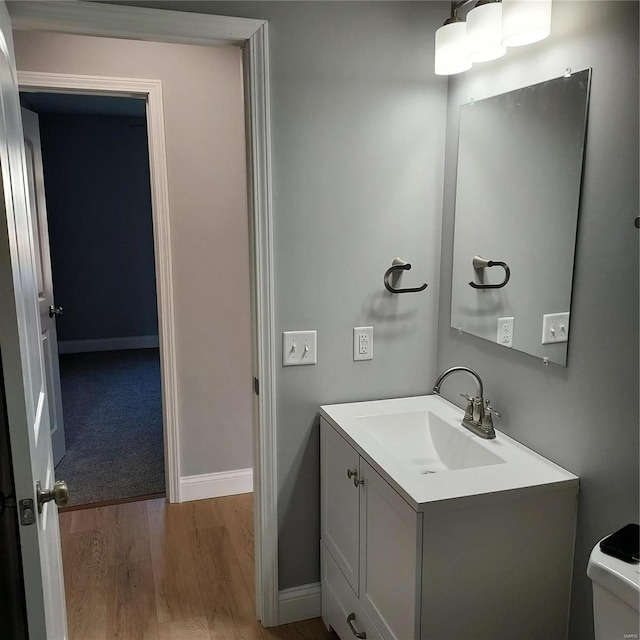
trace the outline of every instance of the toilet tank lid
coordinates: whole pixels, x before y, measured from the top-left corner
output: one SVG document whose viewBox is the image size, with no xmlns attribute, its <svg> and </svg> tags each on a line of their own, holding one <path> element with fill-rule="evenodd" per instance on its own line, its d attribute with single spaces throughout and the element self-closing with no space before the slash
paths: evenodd
<svg viewBox="0 0 640 640">
<path fill-rule="evenodd" d="M 592 550 L 588 565 L 587 574 L 591 580 L 615 595 L 636 611 L 640 611 L 640 564 L 632 564 L 603 553 L 600 549 L 598 542 Z"/>
</svg>

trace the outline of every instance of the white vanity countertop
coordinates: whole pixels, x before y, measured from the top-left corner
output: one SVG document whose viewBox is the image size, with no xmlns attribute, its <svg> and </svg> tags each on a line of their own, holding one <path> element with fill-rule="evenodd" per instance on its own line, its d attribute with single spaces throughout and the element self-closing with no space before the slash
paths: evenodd
<svg viewBox="0 0 640 640">
<path fill-rule="evenodd" d="M 396 490 L 417 512 L 448 505 L 443 501 L 471 498 L 476 502 L 480 496 L 533 488 L 544 490 L 558 489 L 558 484 L 569 483 L 577 488 L 579 478 L 497 430 L 497 438 L 492 440 L 484 440 L 460 425 L 465 411 L 436 395 L 321 406 L 321 414 Z M 504 462 L 442 472 L 419 474 L 404 463 L 363 427 L 367 418 L 395 414 L 413 415 L 425 411 L 435 414 L 459 431 L 465 438 L 469 438 L 497 456 Z"/>
</svg>

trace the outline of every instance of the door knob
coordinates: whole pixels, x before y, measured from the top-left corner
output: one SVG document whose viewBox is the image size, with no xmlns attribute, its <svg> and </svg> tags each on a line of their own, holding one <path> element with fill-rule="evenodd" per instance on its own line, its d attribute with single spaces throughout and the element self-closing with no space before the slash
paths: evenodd
<svg viewBox="0 0 640 640">
<path fill-rule="evenodd" d="M 61 307 L 55 307 L 54 305 L 50 305 L 49 310 L 49 317 L 52 318 L 55 316 L 61 316 L 63 312 L 63 308 Z"/>
<path fill-rule="evenodd" d="M 48 490 L 42 490 L 39 480 L 36 484 L 36 490 L 39 514 L 41 513 L 44 504 L 49 501 L 53 500 L 58 507 L 63 507 L 68 503 L 69 493 L 67 482 L 60 480 L 55 482 L 53 488 Z"/>
</svg>

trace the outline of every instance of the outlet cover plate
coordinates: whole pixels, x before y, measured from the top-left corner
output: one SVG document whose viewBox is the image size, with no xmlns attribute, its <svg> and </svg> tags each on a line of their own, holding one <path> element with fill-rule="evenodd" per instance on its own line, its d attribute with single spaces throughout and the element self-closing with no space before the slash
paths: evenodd
<svg viewBox="0 0 640 640">
<path fill-rule="evenodd" d="M 282 343 L 283 349 L 283 366 L 313 365 L 317 363 L 317 330 L 311 330 L 309 331 L 284 331 Z"/>
<path fill-rule="evenodd" d="M 497 343 L 503 346 L 511 348 L 513 345 L 514 317 L 501 317 L 503 318 L 498 318 Z"/>
<path fill-rule="evenodd" d="M 373 358 L 373 326 L 367 327 L 354 327 L 353 332 L 353 361 L 372 360 Z"/>
<path fill-rule="evenodd" d="M 564 313 L 545 314 L 543 316 L 542 345 L 548 344 L 563 343 L 568 341 L 570 312 L 562 312 Z"/>
</svg>

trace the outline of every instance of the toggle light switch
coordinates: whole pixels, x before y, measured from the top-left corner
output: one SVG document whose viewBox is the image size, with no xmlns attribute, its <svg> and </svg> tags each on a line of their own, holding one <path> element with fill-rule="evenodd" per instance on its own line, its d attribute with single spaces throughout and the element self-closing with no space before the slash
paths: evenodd
<svg viewBox="0 0 640 640">
<path fill-rule="evenodd" d="M 564 343 L 568 341 L 569 327 L 569 320 L 570 316 L 569 312 L 561 313 L 547 314 L 543 315 L 542 344 Z"/>
<path fill-rule="evenodd" d="M 317 331 L 313 330 L 311 331 L 291 331 L 283 332 L 283 366 L 312 365 L 317 363 Z"/>
</svg>

